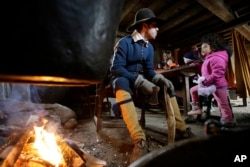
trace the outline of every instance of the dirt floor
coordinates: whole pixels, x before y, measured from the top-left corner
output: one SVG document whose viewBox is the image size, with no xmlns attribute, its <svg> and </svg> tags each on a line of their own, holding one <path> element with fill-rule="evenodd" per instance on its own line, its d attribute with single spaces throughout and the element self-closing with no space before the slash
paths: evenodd
<svg viewBox="0 0 250 167">
<path fill-rule="evenodd" d="M 129 160 L 133 145 L 128 132 L 125 127 L 119 128 L 104 128 L 97 133 L 93 118 L 85 118 L 78 121 L 78 126 L 74 129 L 68 129 L 60 128 L 57 132 L 62 138 L 71 140 L 77 144 L 79 148 L 80 148 L 96 158 L 102 160 L 106 161 L 108 167 L 125 167 L 129 166 Z M 147 136 L 149 143 L 149 148 L 150 152 L 159 150 L 164 147 L 168 146 L 167 137 L 167 124 L 164 113 L 158 110 L 146 111 L 146 127 L 144 130 Z M 250 99 L 247 99 L 247 106 L 242 107 L 242 99 L 239 98 L 235 100 L 231 100 L 235 117 L 239 125 L 250 125 Z M 196 137 L 200 137 L 205 135 L 204 128 L 204 124 L 201 122 L 188 123 L 186 127 L 190 127 L 192 132 Z M 215 112 L 212 112 L 212 115 L 219 115 L 218 108 L 214 107 Z M 183 119 L 186 119 L 188 117 L 183 115 Z M 140 110 L 138 110 L 138 115 L 140 115 Z"/>
<path fill-rule="evenodd" d="M 125 167 L 129 165 L 129 159 L 132 148 L 132 143 L 129 137 L 129 134 L 126 128 L 104 128 L 97 133 L 95 127 L 96 129 L 93 119 L 85 119 L 80 121 L 78 127 L 72 131 L 68 131 L 63 133 L 65 138 L 69 138 L 82 144 L 84 149 L 92 155 L 98 158 L 106 161 L 108 167 Z M 147 111 L 146 116 L 146 125 L 145 132 L 149 141 L 149 147 L 150 151 L 154 151 L 162 148 L 167 146 L 167 125 L 165 117 L 163 112 L 159 111 Z M 239 125 L 250 125 L 250 99 L 248 99 L 246 107 L 242 107 L 242 99 L 238 99 L 236 100 L 231 100 L 231 102 L 236 119 Z M 186 126 L 190 127 L 193 134 L 197 137 L 205 135 L 204 128 L 204 124 L 200 122 L 191 123 Z M 212 115 L 219 115 L 217 107 L 214 107 L 215 112 L 212 112 Z M 187 118 L 186 116 L 183 116 L 183 120 Z M 138 110 L 138 115 L 140 114 L 140 110 Z"/>
</svg>

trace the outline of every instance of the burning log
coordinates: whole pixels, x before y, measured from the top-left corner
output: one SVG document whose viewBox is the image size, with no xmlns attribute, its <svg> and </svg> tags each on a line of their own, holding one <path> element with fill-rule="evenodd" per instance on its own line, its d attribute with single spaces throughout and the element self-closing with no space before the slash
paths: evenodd
<svg viewBox="0 0 250 167">
<path fill-rule="evenodd" d="M 43 122 L 44 118 L 39 115 L 30 115 L 30 117 L 24 121 L 23 126 L 19 127 L 13 126 L 1 127 L 0 131 L 3 136 L 8 137 L 7 141 L 0 147 L 0 166 L 7 167 L 15 167 L 25 166 L 27 167 L 32 166 L 32 167 L 36 166 L 40 167 L 41 166 L 56 166 L 51 163 L 54 160 L 45 160 L 39 155 L 38 150 L 34 147 L 34 143 L 36 140 L 37 136 L 34 129 L 33 125 L 37 125 L 39 128 L 45 126 L 44 129 L 48 129 L 56 133 L 58 132 L 58 129 L 53 128 L 55 124 L 57 128 L 56 120 L 52 119 L 48 119 L 48 122 L 46 122 L 46 126 Z M 62 161 L 58 167 L 71 166 L 78 167 L 84 166 L 88 167 L 92 167 L 97 166 L 102 167 L 107 165 L 106 161 L 101 160 L 91 155 L 82 149 L 82 147 L 71 140 L 62 139 L 57 135 L 55 145 L 59 145 L 63 157 Z M 46 154 L 48 154 L 52 151 L 46 151 Z M 55 154 L 53 154 L 49 157 L 54 157 Z M 46 139 L 47 137 L 41 137 Z M 49 143 L 53 143 L 50 140 Z"/>
<path fill-rule="evenodd" d="M 28 166 L 37 167 L 51 167 L 84 167 L 85 163 L 82 157 L 77 154 L 65 141 L 58 136 L 56 136 L 56 140 L 55 142 L 59 149 L 62 154 L 61 160 L 58 164 L 54 164 L 54 162 L 43 159 L 39 151 L 36 147 L 34 147 L 37 136 L 37 135 L 34 130 L 33 127 L 29 127 L 24 133 L 20 139 L 11 150 L 10 152 L 4 161 L 2 165 L 2 167 L 23 167 L 21 166 L 30 167 Z M 49 157 L 55 159 L 57 155 L 53 155 Z M 45 153 L 49 154 L 51 152 L 49 151 Z M 48 145 L 45 145 L 41 147 L 45 147 Z M 50 137 L 46 137 L 46 139 L 48 138 Z"/>
<path fill-rule="evenodd" d="M 20 139 L 11 150 L 4 162 L 3 161 L 2 167 L 13 167 L 24 145 L 27 141 L 30 136 L 30 129 L 29 127 L 27 131 L 26 129 L 26 131 Z"/>
<path fill-rule="evenodd" d="M 66 140 L 66 141 L 70 146 L 73 149 L 82 157 L 83 157 L 86 162 L 86 167 L 103 167 L 107 165 L 107 162 L 103 160 L 98 159 L 95 157 L 91 155 L 82 149 L 78 147 L 78 146 L 74 141 L 70 140 Z"/>
</svg>

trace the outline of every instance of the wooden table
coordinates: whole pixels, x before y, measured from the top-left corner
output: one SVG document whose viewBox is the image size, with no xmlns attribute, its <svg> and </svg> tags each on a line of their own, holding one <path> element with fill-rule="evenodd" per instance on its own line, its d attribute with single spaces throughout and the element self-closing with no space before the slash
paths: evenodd
<svg viewBox="0 0 250 167">
<path fill-rule="evenodd" d="M 182 86 L 181 90 L 174 90 L 176 91 L 176 95 L 182 97 L 183 99 L 183 105 L 184 113 L 187 113 L 190 109 L 190 91 L 189 78 L 195 75 L 199 72 L 197 67 L 196 66 L 184 65 L 182 66 L 180 66 L 173 69 L 168 70 L 162 69 L 158 69 L 154 71 L 157 73 L 159 73 L 165 76 L 166 78 L 171 77 L 181 77 L 182 81 Z"/>
</svg>

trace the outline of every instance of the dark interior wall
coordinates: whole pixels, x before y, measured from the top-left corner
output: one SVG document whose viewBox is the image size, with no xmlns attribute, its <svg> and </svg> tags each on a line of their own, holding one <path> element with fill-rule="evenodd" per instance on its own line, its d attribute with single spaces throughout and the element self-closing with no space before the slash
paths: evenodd
<svg viewBox="0 0 250 167">
<path fill-rule="evenodd" d="M 75 111 L 79 118 L 89 116 L 93 113 L 94 107 L 94 99 L 96 91 L 96 85 L 92 85 L 83 87 L 76 87 L 42 86 L 24 84 L 4 83 L 0 83 L 0 100 L 5 99 L 16 100 L 22 102 L 30 102 L 37 103 L 52 104 L 57 103 L 65 106 Z"/>
<path fill-rule="evenodd" d="M 95 96 L 96 86 L 97 85 L 89 85 L 91 86 L 81 87 L 56 87 L 36 86 L 32 86 L 30 87 L 32 96 L 31 97 L 32 101 L 35 103 L 58 103 L 66 106 L 70 108 L 75 111 L 79 118 L 87 116 L 93 113 L 93 105 L 94 101 L 93 96 Z"/>
</svg>

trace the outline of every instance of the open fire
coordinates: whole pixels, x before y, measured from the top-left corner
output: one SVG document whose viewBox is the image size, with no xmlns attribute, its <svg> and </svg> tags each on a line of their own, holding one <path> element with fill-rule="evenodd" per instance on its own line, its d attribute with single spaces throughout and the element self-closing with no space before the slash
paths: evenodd
<svg viewBox="0 0 250 167">
<path fill-rule="evenodd" d="M 82 157 L 75 152 L 66 142 L 57 135 L 53 133 L 46 130 L 45 125 L 47 121 L 42 121 L 44 122 L 42 126 L 34 126 L 27 129 L 26 131 L 16 144 L 12 149 L 4 161 L 1 167 L 59 167 L 84 167 L 85 163 Z"/>
<path fill-rule="evenodd" d="M 33 147 L 37 150 L 39 157 L 45 161 L 49 162 L 56 167 L 59 167 L 60 164 L 65 164 L 61 150 L 56 141 L 56 136 L 52 133 L 49 132 L 44 129 L 44 126 L 38 127 L 40 126 L 34 126 L 35 134 L 35 140 L 33 144 Z"/>
</svg>

